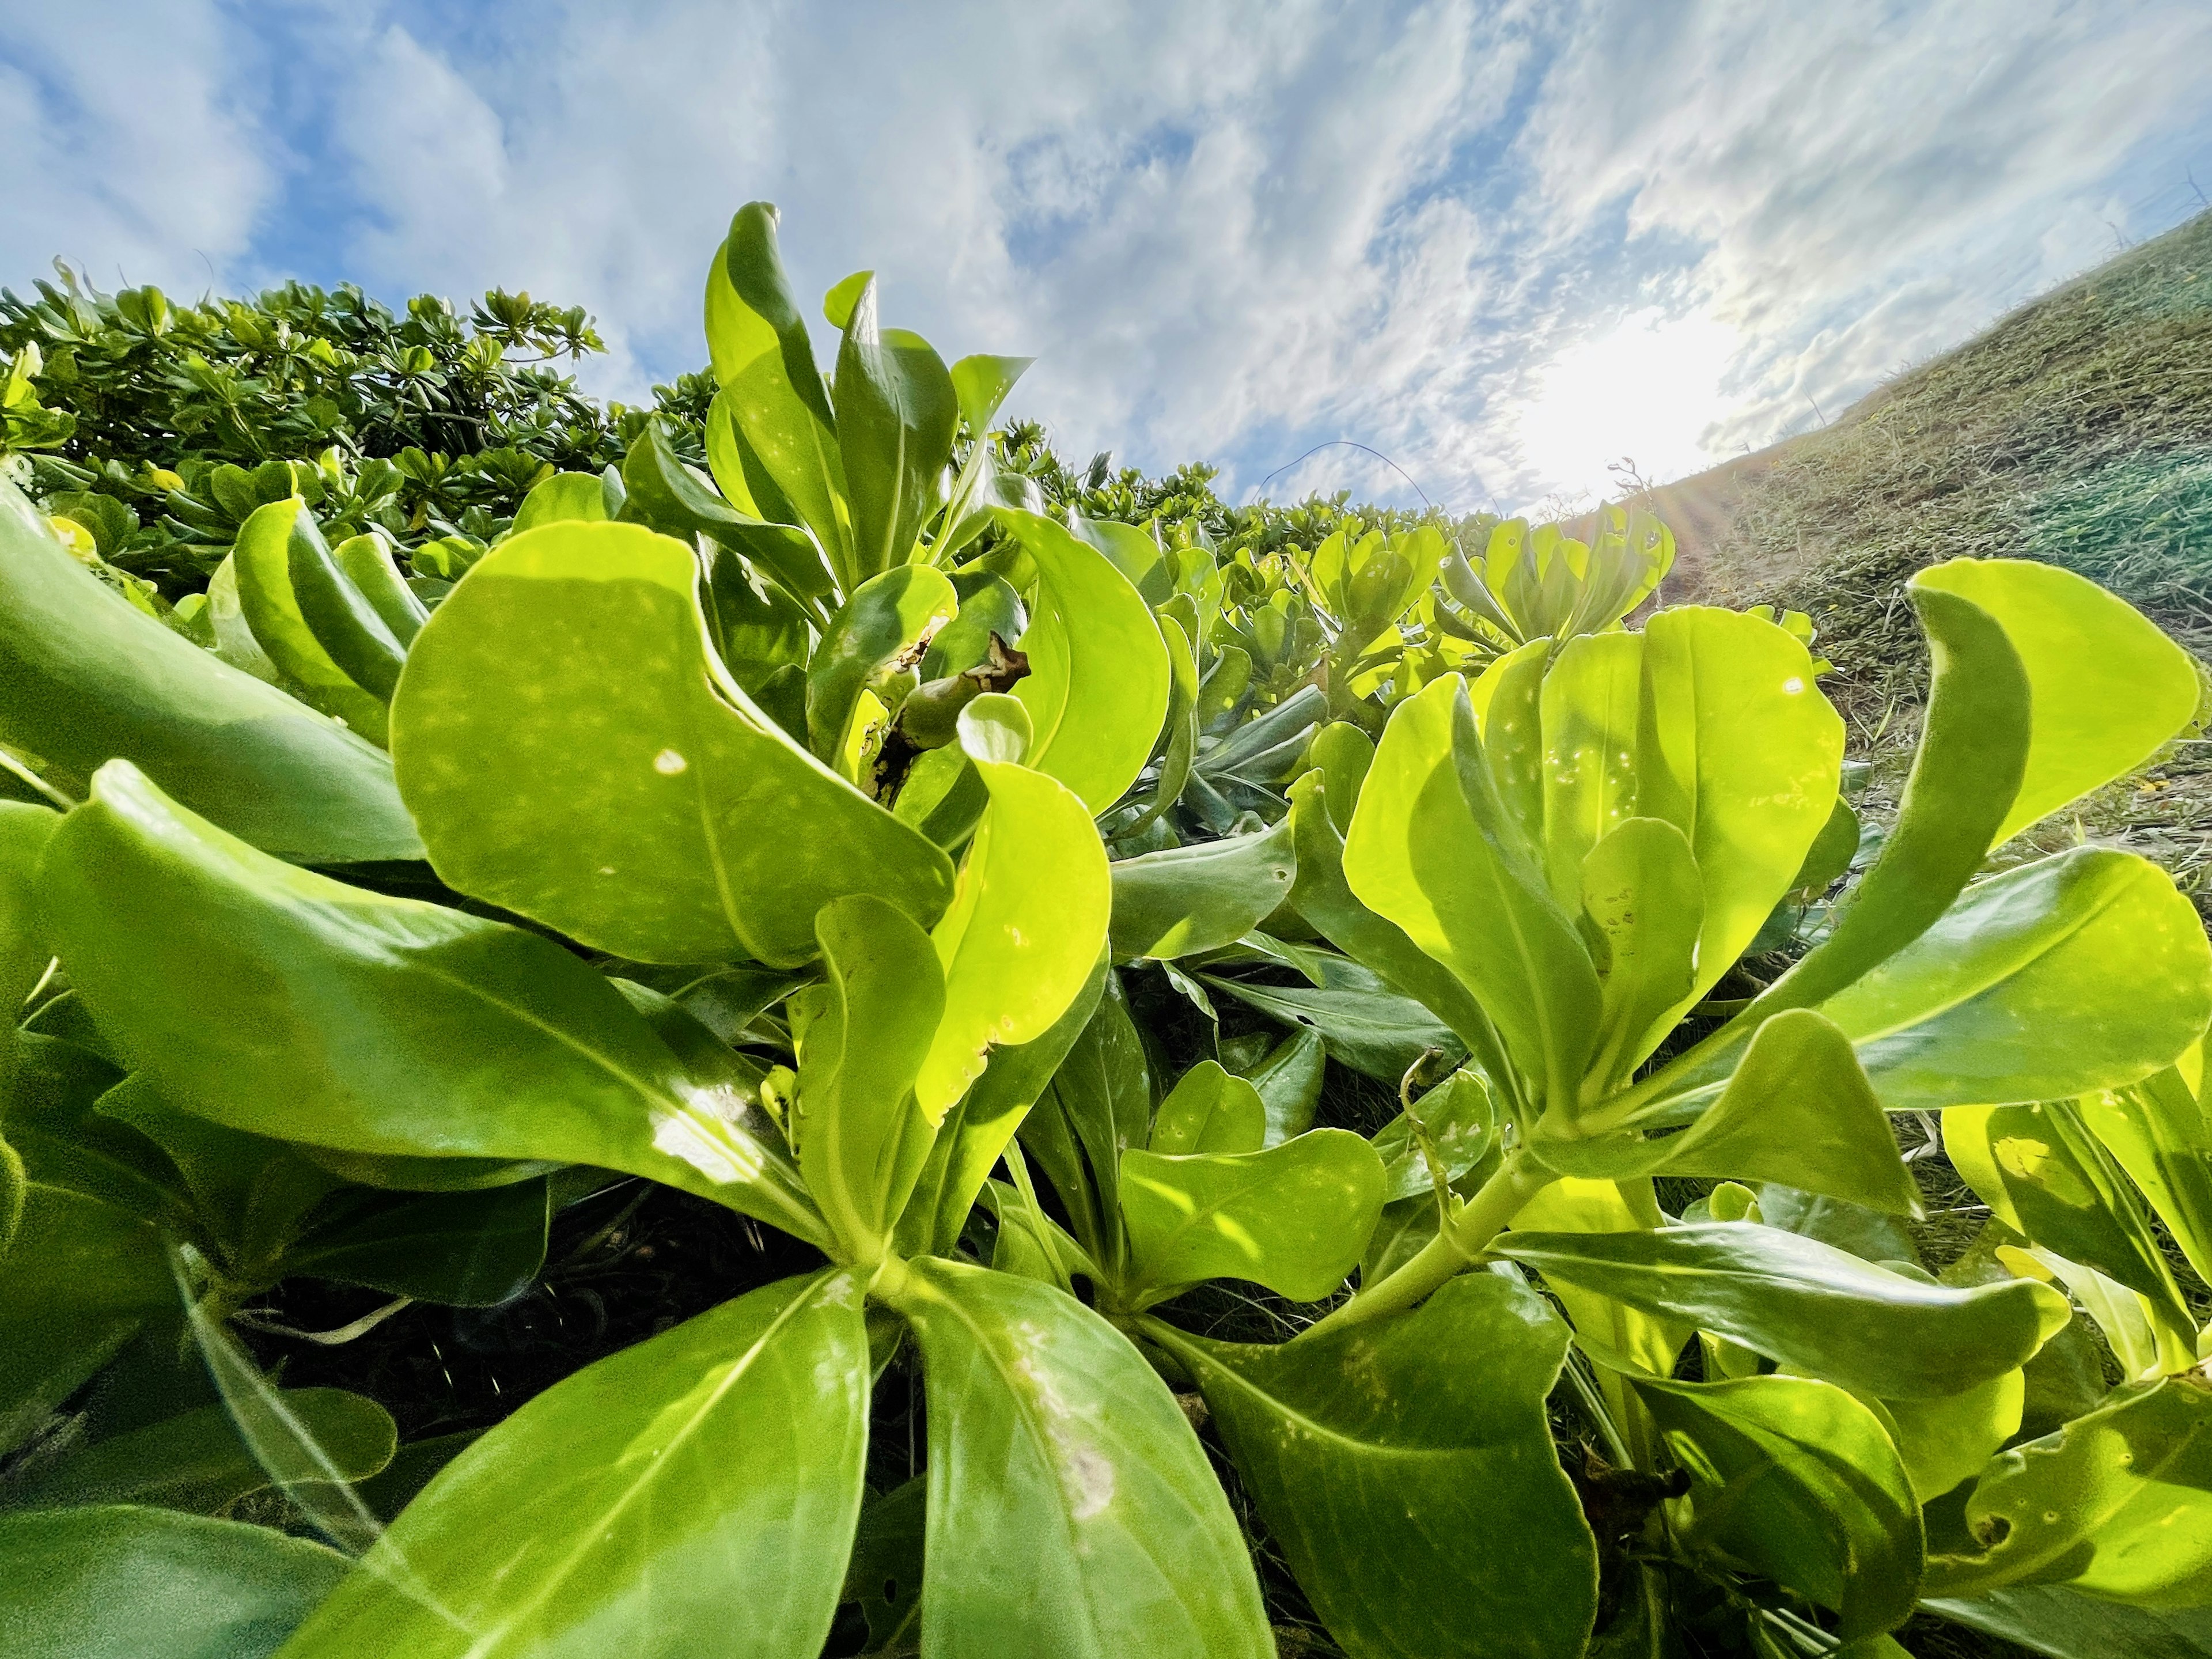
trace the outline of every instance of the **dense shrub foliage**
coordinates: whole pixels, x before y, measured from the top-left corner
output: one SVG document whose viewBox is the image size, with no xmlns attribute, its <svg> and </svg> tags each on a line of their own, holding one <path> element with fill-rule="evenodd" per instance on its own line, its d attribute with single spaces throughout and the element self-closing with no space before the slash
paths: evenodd
<svg viewBox="0 0 2212 1659">
<path fill-rule="evenodd" d="M 1996 558 L 1937 564 L 1910 587 L 1936 664 L 1912 778 L 1894 823 L 1862 826 L 1802 617 L 1647 605 L 1674 550 L 1648 512 L 1607 508 L 1584 540 L 1526 522 L 1224 509 L 1203 479 L 1073 472 L 999 413 L 1025 360 L 939 353 L 882 320 L 871 272 L 829 290 L 822 349 L 758 203 L 738 213 L 707 276 L 708 378 L 611 422 L 503 354 L 588 344 L 583 319 L 492 296 L 472 325 L 298 291 L 179 321 L 144 297 L 55 292 L 9 314 L 27 352 L 8 417 L 43 505 L 0 482 L 0 743 L 17 800 L 0 804 L 0 1626 L 18 1653 L 191 1655 L 1271 1654 L 1296 1638 L 1356 1656 L 1889 1653 L 1916 1610 L 2083 1656 L 2117 1630 L 2194 1652 L 2212 1593 L 2212 1413 L 2185 1274 L 2212 1272 L 2212 1134 L 2200 1105 L 2212 953 L 2192 907 L 2145 860 L 2089 844 L 1988 873 L 1992 853 L 2160 751 L 2197 708 L 2193 663 L 2132 609 L 2065 569 Z M 557 1381 L 483 1434 L 400 1438 L 385 1401 L 265 1369 L 268 1297 L 300 1278 L 383 1291 L 386 1305 L 497 1305 L 539 1275 L 551 1217 L 623 1187 L 684 1193 L 782 1237 L 780 1274 Z M 1991 1214 L 1974 1249 L 1929 1272 L 1897 1116 L 1929 1124 Z M 874 1480 L 878 1404 L 920 1390 L 914 1478 Z M 458 519 L 374 469 L 451 456 Z M 225 447 L 247 429 L 325 449 L 249 471 Z M 1395 1095 L 1379 1124 L 1329 1121 L 1347 1077 Z M 55 356 L 79 337 L 75 407 L 47 399 Z"/>
</svg>

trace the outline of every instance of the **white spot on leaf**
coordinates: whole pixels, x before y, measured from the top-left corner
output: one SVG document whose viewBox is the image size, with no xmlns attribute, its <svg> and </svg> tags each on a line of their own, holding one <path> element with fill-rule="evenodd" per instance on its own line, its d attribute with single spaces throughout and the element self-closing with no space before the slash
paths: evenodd
<svg viewBox="0 0 2212 1659">
<path fill-rule="evenodd" d="M 653 763 L 655 771 L 664 775 L 676 775 L 686 770 L 688 763 L 682 754 L 672 749 L 664 749 L 655 757 Z"/>
</svg>

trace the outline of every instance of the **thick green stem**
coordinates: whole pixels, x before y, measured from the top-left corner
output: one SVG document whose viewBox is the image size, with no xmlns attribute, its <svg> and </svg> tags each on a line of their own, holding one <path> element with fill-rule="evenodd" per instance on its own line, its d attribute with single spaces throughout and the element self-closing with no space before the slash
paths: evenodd
<svg viewBox="0 0 2212 1659">
<path fill-rule="evenodd" d="M 1296 1340 L 1412 1308 L 1468 1266 L 1539 1191 L 1558 1179 L 1556 1173 L 1540 1165 L 1523 1151 L 1512 1153 L 1468 1202 L 1439 1230 L 1438 1236 L 1391 1274 L 1356 1293 L 1353 1297 L 1304 1332 Z"/>
</svg>

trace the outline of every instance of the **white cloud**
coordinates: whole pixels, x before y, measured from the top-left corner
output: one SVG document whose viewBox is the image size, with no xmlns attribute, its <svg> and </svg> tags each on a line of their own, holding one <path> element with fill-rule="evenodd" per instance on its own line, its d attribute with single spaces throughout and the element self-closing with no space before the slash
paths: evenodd
<svg viewBox="0 0 2212 1659">
<path fill-rule="evenodd" d="M 197 0 L 79 0 L 71 5 L 13 5 L 0 13 L 0 156 L 5 156 L 6 184 L 0 187 L 0 280 L 23 285 L 58 254 L 104 288 L 153 281 L 190 294 L 234 278 L 276 182 L 255 107 L 232 82 L 240 44 L 214 6 Z"/>
<path fill-rule="evenodd" d="M 1079 459 L 1103 447 L 1148 467 L 1212 459 L 1236 496 L 1322 439 L 1347 437 L 1385 451 L 1455 509 L 1602 486 L 1608 448 L 1670 473 L 1834 413 L 1881 377 L 2184 210 L 2180 165 L 2212 137 L 2212 16 L 2197 0 L 1844 0 L 1815 11 L 1744 0 L 1440 0 L 1389 7 L 1294 3 L 905 6 L 708 0 L 425 10 L 404 0 L 322 0 L 260 11 L 250 29 L 204 4 L 29 12 L 0 25 L 0 142 L 37 160 L 0 200 L 0 245 L 12 277 L 58 246 L 173 281 L 202 248 L 225 277 L 316 258 L 383 295 L 520 287 L 594 311 L 613 349 L 586 383 L 628 397 L 703 358 L 697 300 L 705 264 L 736 205 L 763 195 L 783 204 L 786 257 L 810 293 L 864 264 L 881 271 L 888 313 L 945 349 L 1038 353 L 1017 401 Z M 1397 474 L 1353 449 L 1330 447 L 1267 485 L 1279 500 L 1316 487 L 1410 498 Z M 323 227 L 312 255 L 270 223 L 279 182 L 286 211 Z M 279 59 L 299 96 L 279 133 L 264 82 Z"/>
</svg>

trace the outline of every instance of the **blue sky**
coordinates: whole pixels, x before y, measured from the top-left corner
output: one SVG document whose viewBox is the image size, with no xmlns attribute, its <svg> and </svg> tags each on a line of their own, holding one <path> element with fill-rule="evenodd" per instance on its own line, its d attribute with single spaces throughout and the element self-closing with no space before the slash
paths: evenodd
<svg viewBox="0 0 2212 1659">
<path fill-rule="evenodd" d="M 698 300 L 706 263 L 733 208 L 757 197 L 781 204 L 787 262 L 812 290 L 863 264 L 878 270 L 887 315 L 955 355 L 988 349 L 1040 357 L 1013 402 L 1080 459 L 1102 447 L 1148 469 L 1204 459 L 1234 500 L 1321 441 L 1349 438 L 1389 453 L 1431 499 L 1460 511 L 1603 493 L 1614 459 L 1668 478 L 1804 428 L 2023 300 L 2197 211 L 2212 184 L 2212 8 L 2201 0 L 1830 0 L 1820 5 L 1741 0 L 915 6 L 662 0 L 629 4 L 79 0 L 0 7 L 0 282 L 22 289 L 58 253 L 106 286 L 152 281 L 187 295 L 287 277 L 356 281 L 390 301 L 427 289 L 462 298 L 495 283 L 590 308 L 613 349 L 581 371 L 590 390 L 627 398 L 704 359 Z M 1277 500 L 1315 488 L 1409 501 L 1414 490 L 1357 450 L 1334 447 L 1273 479 Z"/>
</svg>

